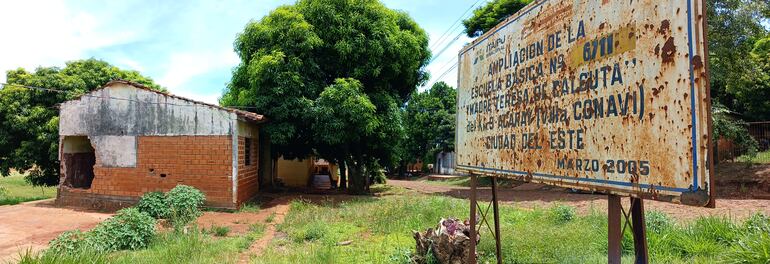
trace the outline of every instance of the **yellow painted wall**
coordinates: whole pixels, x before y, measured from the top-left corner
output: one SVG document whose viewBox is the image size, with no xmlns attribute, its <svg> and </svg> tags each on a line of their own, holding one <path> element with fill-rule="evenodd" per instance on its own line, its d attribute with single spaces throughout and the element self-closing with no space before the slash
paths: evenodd
<svg viewBox="0 0 770 264">
<path fill-rule="evenodd" d="M 295 160 L 287 160 L 280 158 L 277 163 L 277 176 L 287 187 L 302 188 L 306 188 L 309 178 L 313 172 L 313 159 Z M 332 179 L 336 181 L 339 179 L 338 165 L 331 164 L 330 168 Z"/>
<path fill-rule="evenodd" d="M 290 187 L 303 188 L 307 187 L 308 178 L 310 174 L 312 166 L 309 160 L 286 160 L 282 158 L 278 160 L 277 167 L 277 176 L 286 186 Z"/>
</svg>

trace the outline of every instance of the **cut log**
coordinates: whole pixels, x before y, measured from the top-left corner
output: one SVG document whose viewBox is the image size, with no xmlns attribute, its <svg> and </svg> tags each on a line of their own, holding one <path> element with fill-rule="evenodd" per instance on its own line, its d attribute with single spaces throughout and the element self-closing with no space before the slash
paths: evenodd
<svg viewBox="0 0 770 264">
<path fill-rule="evenodd" d="M 469 237 L 470 231 L 470 227 L 459 219 L 442 219 L 439 223 L 438 229 L 429 228 L 424 232 L 413 231 L 416 244 L 415 254 L 413 258 L 414 263 L 425 264 L 429 258 L 434 258 L 438 263 L 453 264 L 460 264 L 465 263 L 468 257 L 471 241 Z M 479 243 L 479 237 L 477 236 L 475 243 Z"/>
</svg>

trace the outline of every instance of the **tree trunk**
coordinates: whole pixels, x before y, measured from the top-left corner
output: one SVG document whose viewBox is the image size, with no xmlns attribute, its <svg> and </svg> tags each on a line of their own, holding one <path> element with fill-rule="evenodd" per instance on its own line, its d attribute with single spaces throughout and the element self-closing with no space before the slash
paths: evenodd
<svg viewBox="0 0 770 264">
<path fill-rule="evenodd" d="M 347 173 L 346 164 L 345 160 L 340 160 L 339 168 L 340 172 L 339 179 L 339 188 L 342 190 L 346 190 L 347 188 Z"/>
<path fill-rule="evenodd" d="M 366 193 L 366 184 L 368 176 L 364 174 L 362 162 L 349 161 L 348 163 L 350 166 L 348 167 L 350 174 L 350 185 L 348 191 L 349 194 L 362 194 Z"/>
</svg>

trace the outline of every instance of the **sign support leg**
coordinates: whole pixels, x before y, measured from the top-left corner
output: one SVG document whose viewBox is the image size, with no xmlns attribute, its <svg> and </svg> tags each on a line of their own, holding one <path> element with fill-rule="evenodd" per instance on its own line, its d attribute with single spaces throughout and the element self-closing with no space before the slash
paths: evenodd
<svg viewBox="0 0 770 264">
<path fill-rule="evenodd" d="M 631 197 L 631 208 L 632 226 L 636 259 L 635 263 L 640 264 L 645 264 L 649 262 L 648 250 L 646 238 L 646 226 L 644 214 L 644 207 L 642 198 L 637 198 Z"/>
<path fill-rule="evenodd" d="M 492 197 L 494 220 L 494 227 L 495 235 L 496 249 L 497 263 L 502 264 L 501 239 L 500 225 L 499 214 L 498 202 L 497 191 L 497 177 L 492 177 Z"/>
<path fill-rule="evenodd" d="M 476 195 L 477 175 L 472 173 L 470 176 L 470 217 L 469 221 L 470 225 L 470 248 L 467 263 L 472 264 L 476 264 L 476 241 L 477 235 L 476 224 L 477 226 L 476 219 L 477 198 Z"/>
<path fill-rule="evenodd" d="M 608 264 L 621 264 L 621 243 L 622 239 L 621 222 L 621 214 L 622 206 L 620 197 L 616 195 L 610 194 L 608 197 Z"/>
</svg>

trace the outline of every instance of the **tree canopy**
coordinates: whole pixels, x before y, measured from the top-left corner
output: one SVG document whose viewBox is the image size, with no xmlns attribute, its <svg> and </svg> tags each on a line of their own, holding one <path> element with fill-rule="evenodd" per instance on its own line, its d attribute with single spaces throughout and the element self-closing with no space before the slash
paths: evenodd
<svg viewBox="0 0 770 264">
<path fill-rule="evenodd" d="M 273 146 L 274 157 L 303 158 L 314 153 L 336 161 L 351 161 L 356 163 L 389 162 L 403 130 L 398 110 L 417 86 L 425 82 L 428 76 L 424 69 L 430 57 L 427 34 L 404 12 L 389 9 L 377 0 L 325 0 L 319 1 L 301 0 L 292 5 L 281 6 L 259 20 L 250 22 L 235 40 L 235 50 L 241 59 L 220 101 L 224 105 L 253 106 L 251 110 L 268 116 L 271 121 L 264 128 Z M 365 131 L 347 126 L 343 117 L 362 118 L 367 125 Z M 348 107 L 353 105 L 364 107 L 372 114 L 359 116 L 358 110 Z M 350 101 L 339 96 L 353 96 L 356 100 Z M 352 150 L 351 145 L 361 150 Z"/>
<path fill-rule="evenodd" d="M 428 90 L 421 92 L 415 92 L 406 107 L 405 120 L 407 135 L 406 146 L 410 161 L 414 161 L 419 158 L 425 161 L 431 161 L 433 156 L 437 153 L 443 151 L 454 151 L 456 119 L 456 89 L 443 82 L 437 82 Z"/>
<path fill-rule="evenodd" d="M 58 145 L 58 104 L 99 88 L 111 80 L 118 79 L 133 81 L 158 90 L 164 90 L 149 78 L 135 71 L 122 70 L 103 61 L 95 59 L 68 61 L 64 68 L 52 67 L 41 67 L 30 73 L 23 68 L 7 71 L 7 84 L 0 92 L 0 174 L 8 175 L 10 170 L 29 171 L 27 178 L 34 185 L 57 185 L 59 178 Z M 66 91 L 62 93 L 24 88 L 17 85 L 56 89 Z"/>
<path fill-rule="evenodd" d="M 491 29 L 511 15 L 517 12 L 531 2 L 533 0 L 492 0 L 483 6 L 474 10 L 472 17 L 462 21 L 462 22 L 465 27 L 465 32 L 468 37 L 476 37 L 486 32 Z"/>
<path fill-rule="evenodd" d="M 768 29 L 762 25 L 762 21 L 769 17 L 770 3 L 762 0 L 715 0 L 707 1 L 708 15 L 709 64 L 710 70 L 711 94 L 712 98 L 729 109 L 744 115 L 748 120 L 758 120 L 764 118 L 747 112 L 748 104 L 754 104 L 744 101 L 753 99 L 745 96 L 752 94 L 752 90 L 761 87 L 752 81 L 770 73 L 761 67 L 761 61 L 757 61 L 762 55 L 760 50 L 753 51 L 760 40 L 768 36 Z"/>
</svg>

